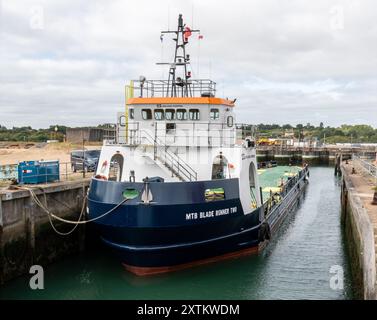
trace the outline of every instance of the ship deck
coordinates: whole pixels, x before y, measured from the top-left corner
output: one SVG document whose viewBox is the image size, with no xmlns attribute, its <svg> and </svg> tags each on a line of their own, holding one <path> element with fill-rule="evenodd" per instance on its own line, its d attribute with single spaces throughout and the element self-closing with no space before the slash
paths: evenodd
<svg viewBox="0 0 377 320">
<path fill-rule="evenodd" d="M 285 184 L 289 177 L 297 175 L 302 168 L 297 166 L 277 166 L 277 167 L 258 169 L 258 173 L 260 185 L 262 189 L 263 199 L 267 200 L 270 196 L 270 189 L 272 193 L 279 192 L 282 179 Z"/>
</svg>

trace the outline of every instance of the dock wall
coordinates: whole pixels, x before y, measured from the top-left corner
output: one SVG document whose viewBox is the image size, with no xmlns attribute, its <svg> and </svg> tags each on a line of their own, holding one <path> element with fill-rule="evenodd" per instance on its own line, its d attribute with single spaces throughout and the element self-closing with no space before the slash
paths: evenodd
<svg viewBox="0 0 377 320">
<path fill-rule="evenodd" d="M 304 161 L 317 159 L 322 161 L 333 162 L 337 156 L 341 155 L 343 159 L 351 159 L 353 153 L 357 153 L 372 157 L 375 156 L 375 149 L 367 147 L 361 148 L 360 147 L 356 148 L 332 147 L 294 147 L 264 146 L 258 146 L 257 151 L 257 156 L 262 158 L 275 159 L 282 159 L 289 158 L 302 160 Z"/>
<path fill-rule="evenodd" d="M 23 274 L 29 273 L 30 266 L 37 264 L 44 266 L 68 255 L 83 250 L 85 242 L 85 225 L 79 225 L 76 230 L 69 235 L 64 236 L 56 233 L 51 226 L 48 215 L 35 203 L 27 190 L 0 190 L 0 284 Z M 89 184 L 89 178 L 85 180 L 55 183 L 41 186 L 42 190 L 29 185 L 43 204 L 47 204 L 48 209 L 54 214 L 67 219 L 77 221 L 82 208 L 83 200 L 86 195 Z M 74 225 L 62 223 L 56 220 L 52 222 L 60 232 L 67 232 L 72 229 Z M 82 218 L 86 218 L 86 212 Z"/>
<path fill-rule="evenodd" d="M 350 260 L 352 275 L 356 289 L 356 299 L 374 300 L 377 298 L 376 293 L 376 259 L 375 248 L 374 227 L 368 213 L 361 200 L 348 172 L 342 163 L 341 167 L 342 177 L 341 199 L 342 215 L 341 213 L 342 224 L 344 228 L 345 234 Z"/>
</svg>

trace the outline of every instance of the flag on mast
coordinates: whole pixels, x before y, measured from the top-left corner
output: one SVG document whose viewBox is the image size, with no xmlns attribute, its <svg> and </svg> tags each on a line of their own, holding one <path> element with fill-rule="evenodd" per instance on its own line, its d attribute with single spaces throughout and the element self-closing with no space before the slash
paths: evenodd
<svg viewBox="0 0 377 320">
<path fill-rule="evenodd" d="M 185 28 L 184 35 L 184 39 L 187 43 L 189 37 L 192 35 L 191 29 L 187 26 Z"/>
</svg>

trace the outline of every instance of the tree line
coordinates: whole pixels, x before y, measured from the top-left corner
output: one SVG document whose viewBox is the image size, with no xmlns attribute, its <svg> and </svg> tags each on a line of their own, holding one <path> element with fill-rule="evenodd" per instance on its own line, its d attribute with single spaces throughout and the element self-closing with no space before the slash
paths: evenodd
<svg viewBox="0 0 377 320">
<path fill-rule="evenodd" d="M 274 124 L 261 124 L 257 125 L 257 131 L 259 135 L 273 138 L 286 137 L 292 134 L 296 139 L 305 140 L 316 140 L 327 143 L 377 143 L 377 129 L 369 125 L 348 125 L 344 124 L 338 127 L 334 127 L 326 126 L 321 122 L 317 127 L 308 123 L 306 125 L 300 124 L 293 126 L 289 124 L 282 125 Z"/>
<path fill-rule="evenodd" d="M 14 141 L 21 142 L 19 141 L 28 142 L 44 142 L 48 140 L 53 140 L 64 141 L 65 136 L 67 127 L 58 125 L 56 126 L 51 126 L 45 129 L 34 129 L 30 126 L 22 127 L 17 127 L 7 128 L 4 126 L 0 125 L 0 141 Z"/>
<path fill-rule="evenodd" d="M 300 124 L 294 125 L 286 124 L 282 125 L 276 124 L 260 124 L 256 125 L 258 135 L 274 138 L 285 137 L 292 135 L 296 138 L 302 140 L 307 139 L 316 140 L 328 143 L 377 143 L 377 129 L 369 125 L 342 125 L 338 127 L 334 127 L 326 126 L 321 122 L 317 127 L 308 123 L 306 125 Z M 13 141 L 36 142 L 43 142 L 47 140 L 53 140 L 64 141 L 66 130 L 70 127 L 59 125 L 52 125 L 45 129 L 34 129 L 30 126 L 24 127 L 14 127 L 10 128 L 0 125 L 0 141 Z M 99 124 L 98 129 L 104 126 Z"/>
</svg>

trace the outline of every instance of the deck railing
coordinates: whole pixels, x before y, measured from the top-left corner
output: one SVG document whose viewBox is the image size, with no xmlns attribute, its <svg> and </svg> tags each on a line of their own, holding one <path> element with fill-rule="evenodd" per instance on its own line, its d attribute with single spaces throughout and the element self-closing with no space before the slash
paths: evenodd
<svg viewBox="0 0 377 320">
<path fill-rule="evenodd" d="M 197 181 L 197 172 L 193 168 L 177 155 L 169 150 L 169 147 L 161 141 L 156 137 L 151 136 L 147 131 L 142 130 L 143 135 L 149 142 L 153 144 L 154 148 L 154 160 L 158 159 L 163 162 L 163 163 L 172 173 L 176 175 L 180 178 L 184 180 L 191 181 Z"/>
<path fill-rule="evenodd" d="M 72 162 L 59 162 L 59 181 L 66 181 L 77 180 L 83 178 L 84 174 L 83 170 L 78 170 L 75 172 L 73 172 L 72 167 Z M 0 182 L 3 182 L 5 185 L 8 181 L 10 183 L 14 180 L 21 181 L 23 177 L 19 177 L 18 172 L 18 164 L 8 164 L 6 165 L 0 165 Z M 50 176 L 54 176 L 57 174 L 55 173 L 52 174 L 47 172 L 42 174 L 40 172 L 38 175 L 40 177 L 44 177 L 40 180 L 48 182 Z M 85 172 L 85 177 L 91 177 L 95 172 Z M 27 174 L 27 177 L 30 178 L 37 177 L 37 175 L 34 175 Z"/>
<path fill-rule="evenodd" d="M 150 136 L 156 136 L 162 143 L 172 145 L 199 145 L 203 142 L 203 146 L 233 146 L 236 141 L 236 131 L 234 127 L 228 127 L 225 123 L 195 122 L 184 121 L 181 123 L 175 123 L 173 127 L 169 128 L 165 122 L 154 122 L 152 129 L 148 131 Z M 128 124 L 128 130 L 126 135 L 126 129 L 124 125 L 118 125 L 117 131 L 118 139 L 114 141 L 120 144 L 126 143 L 132 145 L 138 145 L 143 143 L 143 132 L 147 131 L 146 129 L 142 129 L 138 121 L 133 121 Z"/>
<path fill-rule="evenodd" d="M 352 154 L 352 160 L 358 164 L 364 171 L 372 177 L 376 179 L 376 183 L 377 181 L 377 168 L 374 164 L 363 159 L 357 155 L 356 154 Z"/>
<path fill-rule="evenodd" d="M 134 85 L 133 88 L 135 98 L 136 97 L 171 97 L 171 88 L 174 82 L 167 80 L 133 80 Z M 179 82 L 175 81 L 176 87 L 174 96 L 181 97 L 185 96 L 192 97 L 199 97 L 203 96 L 214 97 L 216 94 L 216 84 L 214 81 L 207 79 L 190 79 L 187 83 L 187 93 L 186 90 L 186 85 L 181 87 Z"/>
</svg>

